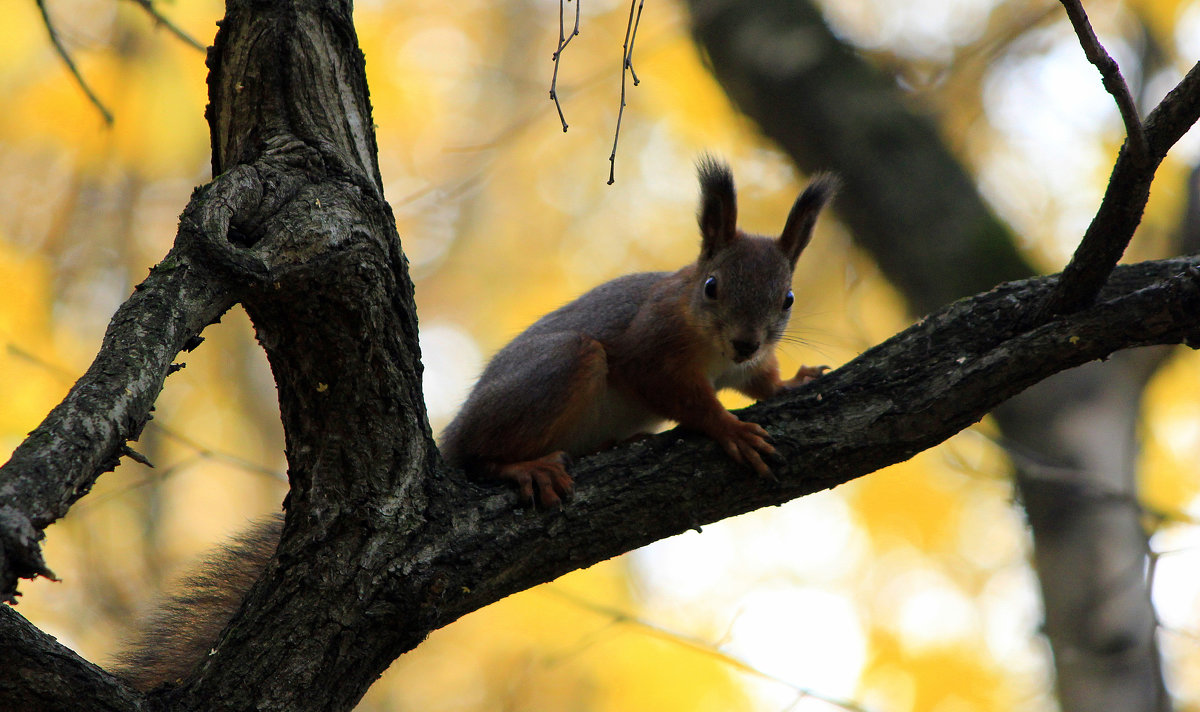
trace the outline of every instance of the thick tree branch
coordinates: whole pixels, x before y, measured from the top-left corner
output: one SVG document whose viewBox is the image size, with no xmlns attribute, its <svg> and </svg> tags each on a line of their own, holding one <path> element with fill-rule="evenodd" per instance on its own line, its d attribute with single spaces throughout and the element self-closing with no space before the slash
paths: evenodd
<svg viewBox="0 0 1200 712">
<path fill-rule="evenodd" d="M 781 455 L 777 482 L 758 480 L 723 456 L 718 447 L 701 436 L 674 431 L 582 460 L 574 469 L 577 483 L 576 500 L 562 511 L 538 514 L 509 511 L 515 496 L 482 498 L 452 494 L 450 482 L 434 482 L 447 490 L 423 533 L 421 546 L 405 555 L 409 577 L 428 563 L 438 583 L 421 601 L 436 593 L 435 627 L 503 596 L 688 529 L 829 488 L 913 456 L 979 420 L 998 403 L 1052 373 L 1106 357 L 1119 348 L 1159 343 L 1200 343 L 1200 256 L 1120 267 L 1103 303 L 1024 333 L 1009 331 L 1025 305 L 1054 286 L 1054 277 L 1011 283 L 949 306 L 792 395 L 753 406 L 738 415 L 767 426 Z"/>
<path fill-rule="evenodd" d="M 0 650 L 4 651 L 0 666 L 0 699 L 5 709 L 35 712 L 140 712 L 148 707 L 144 696 L 131 689 L 35 627 L 14 610 L 6 606 L 0 606 Z"/>
<path fill-rule="evenodd" d="M 977 421 L 996 404 L 1046 376 L 1128 347 L 1157 343 L 1200 344 L 1200 256 L 1118 267 L 1099 304 L 1025 332 L 1010 332 L 1026 305 L 1053 289 L 1055 277 L 1012 283 L 951 305 L 794 394 L 754 406 L 740 415 L 768 426 L 782 455 L 778 482 L 755 479 L 702 437 L 677 430 L 582 460 L 576 465 L 577 499 L 561 511 L 539 512 L 517 509 L 514 493 L 472 485 L 455 472 L 440 471 L 423 481 L 406 501 L 421 503 L 422 515 L 416 519 L 375 506 L 326 519 L 324 545 L 309 540 L 310 556 L 298 555 L 286 539 L 266 578 L 274 582 L 256 595 L 295 597 L 321 596 L 320 607 L 285 606 L 286 629 L 268 631 L 236 619 L 205 668 L 220 666 L 229 642 L 258 635 L 247 663 L 194 682 L 169 695 L 175 709 L 219 709 L 221 705 L 263 704 L 265 709 L 286 708 L 288 700 L 263 696 L 253 671 L 265 663 L 272 673 L 302 687 L 291 700 L 317 695 L 351 701 L 325 691 L 337 688 L 358 696 L 395 656 L 418 645 L 431 631 L 510 594 L 682 531 L 837 485 L 912 456 Z M 347 641 L 315 656 L 304 641 L 323 637 L 331 623 Z M 299 582 L 346 581 L 357 583 L 309 593 Z M 53 665 L 79 668 L 83 661 L 60 660 Z M 299 646 L 294 659 L 272 656 Z M 359 560 L 365 568 L 346 572 L 349 560 Z"/>
</svg>

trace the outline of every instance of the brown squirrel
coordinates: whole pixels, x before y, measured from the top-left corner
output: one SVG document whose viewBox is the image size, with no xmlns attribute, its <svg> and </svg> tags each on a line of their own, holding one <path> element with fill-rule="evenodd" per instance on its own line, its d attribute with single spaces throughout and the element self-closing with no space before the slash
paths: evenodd
<svg viewBox="0 0 1200 712">
<path fill-rule="evenodd" d="M 796 260 L 809 241 L 818 213 L 836 190 L 836 178 L 819 175 L 795 201 L 779 239 L 749 236 L 737 229 L 734 182 L 727 166 L 706 157 L 699 162 L 701 251 L 698 261 L 677 271 L 634 274 L 605 283 L 537 321 L 493 357 L 459 413 L 443 434 L 441 449 L 448 463 L 515 483 L 524 499 L 553 507 L 572 493 L 572 480 L 565 468 L 569 456 L 583 455 L 643 433 L 668 419 L 711 436 L 736 460 L 767 476 L 771 471 L 762 456 L 775 453 L 760 425 L 740 420 L 719 403 L 715 392 L 729 386 L 759 400 L 818 377 L 824 367 L 801 367 L 792 379 L 782 380 L 773 350 L 785 330 L 793 298 L 790 285 Z M 206 654 L 274 553 L 282 528 L 282 516 L 266 519 L 203 562 L 199 572 L 184 580 L 182 592 L 161 605 L 112 670 L 143 691 L 179 680 Z"/>
<path fill-rule="evenodd" d="M 534 323 L 493 357 L 456 417 L 443 432 L 441 451 L 447 462 L 477 473 L 514 482 L 524 499 L 553 507 L 572 494 L 573 481 L 566 468 L 569 457 L 586 454 L 645 433 L 668 419 L 712 437 L 733 459 L 768 477 L 771 471 L 762 456 L 776 453 L 763 427 L 737 418 L 717 401 L 716 391 L 730 387 L 759 400 L 818 377 L 824 367 L 801 367 L 792 379 L 782 380 L 773 348 L 784 333 L 794 298 L 790 285 L 797 258 L 809 242 L 818 213 L 836 190 L 836 179 L 827 173 L 816 177 L 794 203 L 779 239 L 749 236 L 738 229 L 734 183 L 729 167 L 707 156 L 699 161 L 701 250 L 698 261 L 672 273 L 656 272 L 627 275 L 599 286 Z"/>
</svg>

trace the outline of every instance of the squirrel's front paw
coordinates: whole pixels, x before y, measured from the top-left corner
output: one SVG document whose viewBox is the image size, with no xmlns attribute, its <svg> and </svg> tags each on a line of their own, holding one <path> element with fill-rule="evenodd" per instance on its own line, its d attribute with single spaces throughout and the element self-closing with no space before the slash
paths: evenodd
<svg viewBox="0 0 1200 712">
<path fill-rule="evenodd" d="M 785 388 L 790 388 L 800 386 L 817 379 L 831 368 L 825 365 L 819 366 L 801 366 L 797 371 L 795 377 L 783 383 Z"/>
<path fill-rule="evenodd" d="M 538 502 L 543 508 L 561 507 L 564 500 L 570 500 L 573 494 L 573 478 L 565 471 L 570 457 L 564 452 L 558 451 L 534 460 L 502 465 L 495 470 L 495 476 L 512 481 L 517 487 L 523 502 L 532 503 L 536 492 Z"/>
<path fill-rule="evenodd" d="M 721 422 L 710 434 L 735 461 L 748 465 L 754 469 L 757 474 L 764 477 L 773 477 L 771 470 L 764 460 L 762 455 L 776 455 L 776 449 L 770 444 L 768 432 L 758 424 L 740 420 L 732 414 L 727 414 L 729 418 L 724 418 Z"/>
</svg>

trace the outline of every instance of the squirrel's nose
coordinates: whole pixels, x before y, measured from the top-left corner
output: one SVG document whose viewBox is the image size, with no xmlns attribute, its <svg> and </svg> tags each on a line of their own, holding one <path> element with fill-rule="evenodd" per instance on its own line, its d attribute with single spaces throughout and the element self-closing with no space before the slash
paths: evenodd
<svg viewBox="0 0 1200 712">
<path fill-rule="evenodd" d="M 756 352 L 760 345 L 758 341 L 742 340 L 735 339 L 731 341 L 735 354 L 735 360 L 740 361 L 746 360 Z"/>
</svg>

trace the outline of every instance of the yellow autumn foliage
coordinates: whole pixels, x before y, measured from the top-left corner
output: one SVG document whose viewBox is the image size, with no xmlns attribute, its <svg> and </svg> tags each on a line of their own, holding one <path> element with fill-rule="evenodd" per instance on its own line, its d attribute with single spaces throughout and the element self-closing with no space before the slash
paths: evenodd
<svg viewBox="0 0 1200 712">
<path fill-rule="evenodd" d="M 942 446 L 820 497 L 721 523 L 506 599 L 451 625 L 399 660 L 362 703 L 363 710 L 836 710 L 797 693 L 806 688 L 880 712 L 1043 711 L 1052 704 L 1024 526 L 992 428 L 985 422 Z M 584 2 L 581 32 L 562 55 L 557 84 L 569 130 L 564 134 L 548 91 L 559 27 L 554 3 L 417 0 L 357 2 L 356 20 L 369 80 L 385 187 L 413 270 L 423 334 L 437 334 L 443 358 L 426 359 L 427 379 L 447 383 L 436 411 L 447 414 L 486 356 L 543 313 L 598 283 L 635 270 L 672 270 L 696 258 L 694 159 L 708 149 L 734 166 L 743 228 L 777 232 L 805 178 L 729 103 L 687 32 L 685 6 L 676 2 L 646 2 L 634 62 L 641 84 L 628 86 L 613 186 L 606 185 L 619 102 L 620 51 L 629 5 Z M 191 187 L 208 179 L 204 54 L 156 27 L 136 4 L 97 0 L 47 0 L 50 13 L 87 82 L 116 118 L 108 128 L 52 51 L 34 3 L 12 4 L 0 29 L 0 294 L 0 441 L 11 451 L 86 368 L 113 310 L 167 249 Z M 198 553 L 279 506 L 287 482 L 273 384 L 245 314 L 235 309 L 169 380 L 138 447 L 157 467 L 123 464 L 47 533 L 46 558 L 64 581 L 25 584 L 21 612 L 90 659 L 101 661 L 116 647 L 128 620 Z M 1067 183 L 1039 183 L 1021 130 L 1003 126 L 988 98 L 1012 63 L 990 64 L 1011 18 L 1030 18 L 1038 8 L 1012 0 L 979 21 L 980 47 L 965 29 L 956 63 L 939 75 L 917 46 L 897 40 L 891 62 L 911 61 L 914 97 L 939 111 L 947 140 L 979 171 L 984 193 L 1024 237 L 1029 254 L 1056 268 L 1103 183 L 1120 137 L 1104 126 L 1077 130 L 1100 161 Z M 804 363 L 841 364 L 908 324 L 902 301 L 834 220 L 824 220 L 797 270 L 792 338 L 780 349 L 785 371 Z M 1177 353 L 1146 390 L 1141 498 L 1151 513 L 1146 526 L 1173 537 L 1199 517 L 1200 406 L 1197 356 Z M 921 28 L 927 3 L 825 2 L 844 37 L 863 38 L 876 53 L 903 27 Z M 1131 258 L 1149 258 L 1165 250 L 1182 210 L 1186 160 L 1165 163 Z M 1092 7 L 1105 34 L 1133 13 L 1168 47 L 1182 16 L 1200 11 L 1195 0 L 1134 0 Z M 1182 710 L 1200 705 L 1196 644 L 1185 635 L 1200 625 L 1199 592 L 1191 615 L 1164 648 Z M 208 0 L 154 5 L 202 43 L 211 42 L 222 3 Z M 1049 36 L 1074 42 L 1060 21 L 1038 19 L 1027 28 L 1035 59 Z M 837 683 L 806 678 L 802 666 L 824 657 L 842 664 Z M 804 656 L 761 640 L 772 622 Z M 786 606 L 824 604 L 816 615 Z"/>
</svg>

